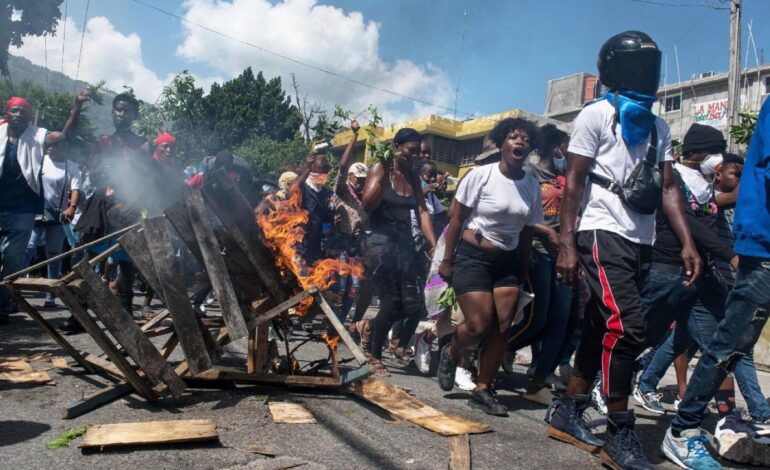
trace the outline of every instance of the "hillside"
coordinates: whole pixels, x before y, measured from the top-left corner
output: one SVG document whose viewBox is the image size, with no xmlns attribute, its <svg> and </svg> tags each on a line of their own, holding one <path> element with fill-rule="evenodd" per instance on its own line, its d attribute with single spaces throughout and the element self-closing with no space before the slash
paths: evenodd
<svg viewBox="0 0 770 470">
<path fill-rule="evenodd" d="M 8 65 L 12 81 L 16 84 L 29 81 L 46 88 L 46 68 L 31 63 L 26 58 L 10 55 Z M 96 135 L 105 134 L 110 134 L 114 131 L 110 109 L 111 102 L 116 93 L 109 90 L 101 90 L 106 95 L 102 105 L 89 104 L 85 112 L 96 131 Z M 59 72 L 48 69 L 48 90 L 67 93 L 74 95 L 75 91 L 89 86 L 86 82 L 75 80 Z"/>
</svg>

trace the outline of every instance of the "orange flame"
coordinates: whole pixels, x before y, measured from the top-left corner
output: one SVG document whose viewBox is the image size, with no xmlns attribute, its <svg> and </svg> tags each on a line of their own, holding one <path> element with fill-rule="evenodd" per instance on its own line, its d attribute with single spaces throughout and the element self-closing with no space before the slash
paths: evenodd
<svg viewBox="0 0 770 470">
<path fill-rule="evenodd" d="M 326 344 L 329 349 L 333 351 L 337 349 L 338 341 L 339 343 L 340 337 L 338 336 L 331 337 L 326 333 L 322 334 L 322 338 Z"/>
<path fill-rule="evenodd" d="M 363 264 L 353 258 L 347 262 L 337 259 L 323 259 L 318 261 L 311 266 L 305 266 L 301 256 L 296 249 L 301 245 L 305 235 L 305 231 L 303 227 L 309 220 L 309 213 L 301 207 L 301 194 L 299 186 L 295 184 L 290 191 L 290 197 L 284 201 L 272 200 L 272 206 L 265 213 L 257 214 L 257 224 L 262 229 L 264 243 L 274 252 L 276 264 L 284 274 L 288 271 L 294 274 L 303 290 L 314 286 L 322 291 L 331 288 L 336 282 L 334 274 L 338 273 L 343 276 L 350 275 L 363 278 L 364 272 Z M 312 297 L 308 297 L 299 304 L 296 309 L 296 315 L 303 316 L 309 309 L 313 301 Z"/>
</svg>

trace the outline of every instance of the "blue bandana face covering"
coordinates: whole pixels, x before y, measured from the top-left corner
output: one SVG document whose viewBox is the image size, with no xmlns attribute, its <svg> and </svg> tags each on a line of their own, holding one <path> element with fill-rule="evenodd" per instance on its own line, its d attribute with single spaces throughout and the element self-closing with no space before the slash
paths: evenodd
<svg viewBox="0 0 770 470">
<path fill-rule="evenodd" d="M 641 143 L 650 133 L 655 121 L 655 116 L 652 112 L 651 109 L 657 98 L 652 95 L 646 95 L 627 90 L 620 90 L 618 94 L 618 104 L 615 103 L 615 92 L 608 92 L 605 96 L 609 103 L 617 107 L 622 131 L 622 136 L 627 145 L 632 147 Z"/>
</svg>

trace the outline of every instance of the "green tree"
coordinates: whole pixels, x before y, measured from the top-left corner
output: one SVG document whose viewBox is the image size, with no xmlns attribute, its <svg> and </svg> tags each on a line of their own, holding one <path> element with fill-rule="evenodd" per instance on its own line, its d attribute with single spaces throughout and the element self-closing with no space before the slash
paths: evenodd
<svg viewBox="0 0 770 470">
<path fill-rule="evenodd" d="M 0 72 L 5 78 L 9 76 L 8 64 L 9 49 L 11 45 L 18 47 L 22 45 L 24 36 L 40 36 L 47 33 L 55 33 L 58 21 L 61 17 L 60 6 L 64 0 L 0 0 Z"/>
<path fill-rule="evenodd" d="M 136 123 L 137 132 L 144 137 L 152 141 L 160 132 L 169 131 L 177 138 L 177 156 L 181 163 L 187 164 L 199 161 L 206 154 L 206 150 L 211 146 L 209 142 L 210 124 L 205 111 L 204 90 L 195 86 L 195 79 L 185 70 L 174 78 L 171 84 L 166 86 L 156 106 L 152 107 L 144 106 Z"/>
<path fill-rule="evenodd" d="M 251 138 L 233 150 L 234 153 L 248 162 L 259 178 L 270 178 L 277 179 L 282 171 L 293 170 L 302 165 L 311 147 L 309 143 L 305 143 L 300 137 L 294 139 L 282 141 L 277 141 L 266 136 L 257 136 Z"/>
<path fill-rule="evenodd" d="M 278 141 L 283 141 L 296 138 L 302 120 L 298 111 L 282 88 L 280 76 L 267 81 L 260 71 L 255 77 L 252 70 L 249 66 L 241 75 L 221 85 L 214 83 L 204 100 L 206 113 L 211 125 L 211 136 L 209 150 L 237 147 L 252 136 L 265 136 Z"/>
<path fill-rule="evenodd" d="M 61 130 L 66 122 L 74 103 L 74 95 L 48 92 L 42 87 L 29 81 L 25 81 L 12 87 L 6 79 L 0 82 L 0 102 L 4 103 L 12 96 L 21 96 L 30 101 L 34 107 L 33 121 L 37 126 L 52 130 Z M 78 129 L 75 137 L 81 140 L 90 140 L 94 138 L 94 131 L 87 117 L 81 112 Z"/>
<path fill-rule="evenodd" d="M 740 122 L 736 125 L 731 126 L 730 130 L 730 134 L 738 145 L 748 146 L 750 142 L 757 123 L 758 115 L 758 111 L 747 111 L 739 112 Z"/>
</svg>

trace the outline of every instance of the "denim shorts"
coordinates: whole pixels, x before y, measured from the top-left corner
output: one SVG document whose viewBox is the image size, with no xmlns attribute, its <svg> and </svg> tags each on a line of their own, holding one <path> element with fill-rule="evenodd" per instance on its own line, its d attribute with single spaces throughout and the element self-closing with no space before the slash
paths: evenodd
<svg viewBox="0 0 770 470">
<path fill-rule="evenodd" d="M 461 240 L 454 256 L 453 268 L 452 285 L 457 295 L 470 292 L 491 292 L 496 288 L 501 287 L 520 286 L 519 275 L 520 271 L 518 254 L 516 250 L 508 251 L 488 251 L 471 245 Z"/>
</svg>

